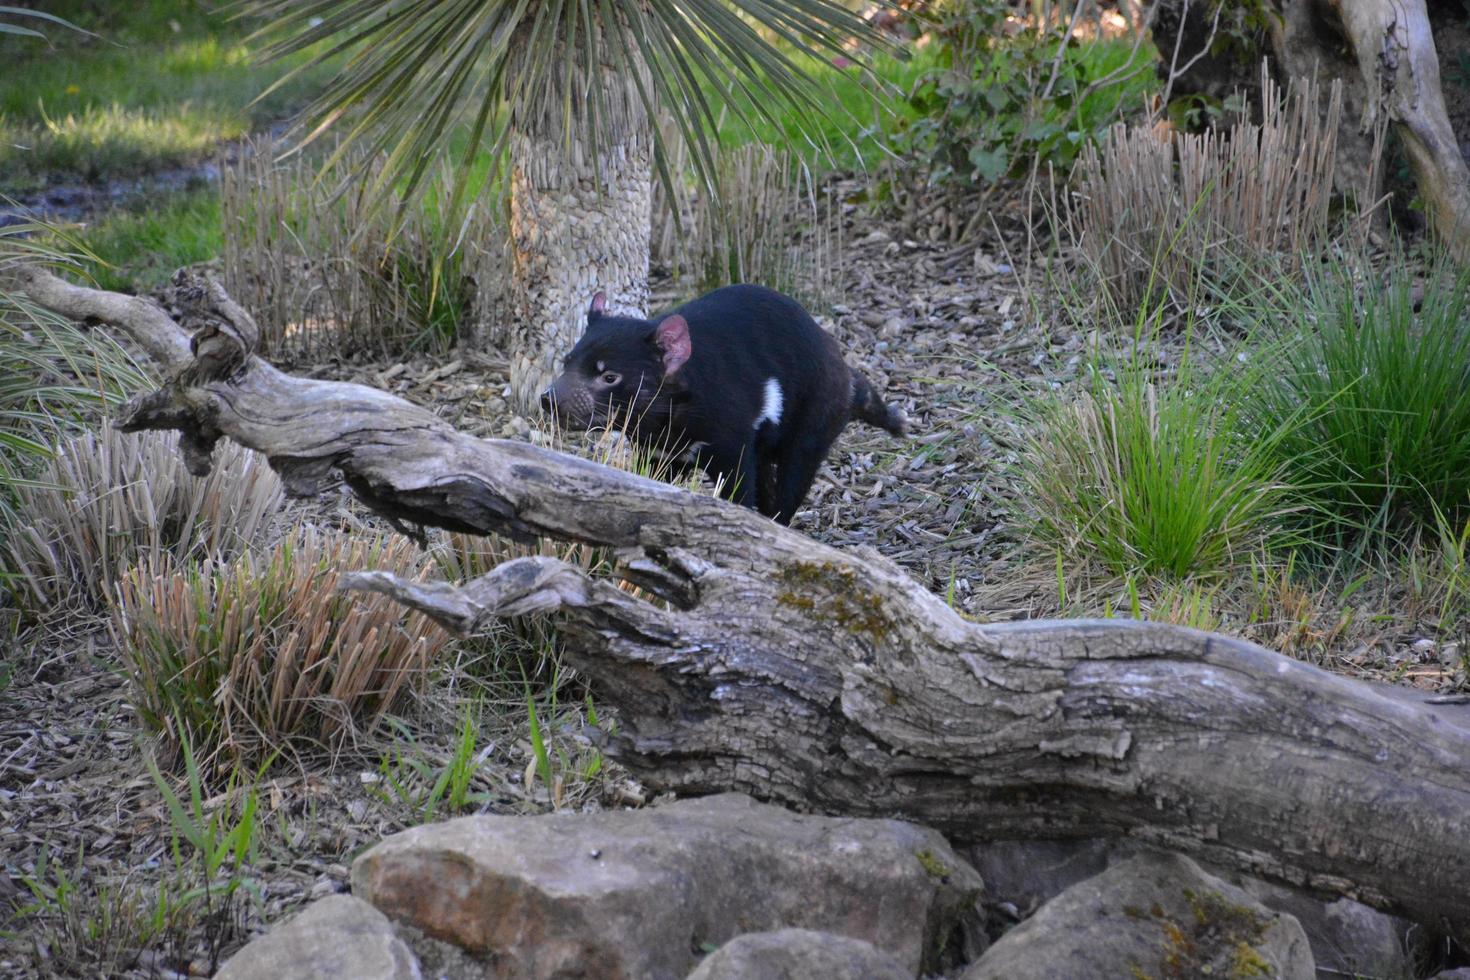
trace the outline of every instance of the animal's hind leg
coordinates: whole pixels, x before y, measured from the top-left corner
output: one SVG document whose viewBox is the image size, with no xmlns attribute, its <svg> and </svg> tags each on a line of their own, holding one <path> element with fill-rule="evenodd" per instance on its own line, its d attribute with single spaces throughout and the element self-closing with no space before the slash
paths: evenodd
<svg viewBox="0 0 1470 980">
<path fill-rule="evenodd" d="M 767 458 L 761 460 L 755 468 L 757 508 L 760 513 L 767 516 L 774 516 L 777 511 L 775 502 L 778 473 L 778 469 L 774 460 Z"/>
<path fill-rule="evenodd" d="M 779 451 L 776 468 L 777 472 L 772 515 L 781 525 L 789 525 L 808 492 L 833 440 L 824 434 L 794 440 Z"/>
</svg>

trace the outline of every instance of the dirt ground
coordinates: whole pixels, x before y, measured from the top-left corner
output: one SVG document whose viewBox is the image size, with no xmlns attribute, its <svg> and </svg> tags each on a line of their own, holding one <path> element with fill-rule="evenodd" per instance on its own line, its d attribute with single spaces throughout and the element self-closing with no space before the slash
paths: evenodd
<svg viewBox="0 0 1470 980">
<path fill-rule="evenodd" d="M 35 898 L 25 879 L 58 884 L 57 868 L 76 884 L 69 903 L 0 921 L 0 975 L 200 975 L 254 933 L 308 899 L 345 889 L 351 858 L 380 838 L 424 819 L 423 803 L 393 788 L 394 777 L 416 786 L 414 773 L 392 761 L 406 755 L 440 767 L 451 754 L 459 708 L 470 694 L 456 671 L 447 670 L 392 730 L 378 732 L 348 752 L 297 756 L 275 766 L 262 783 L 257 897 L 197 905 L 141 951 L 134 948 L 138 922 L 151 915 L 159 886 L 176 876 L 168 812 L 143 762 L 145 753 L 103 625 L 70 622 L 12 635 L 15 668 L 0 693 L 0 906 L 0 910 Z M 909 414 L 914 432 L 904 441 L 856 424 L 843 435 L 793 527 L 837 546 L 870 546 L 901 564 L 967 614 L 992 620 L 1099 612 L 1112 584 L 1077 567 L 1073 604 L 1063 611 L 1055 577 L 1056 557 L 1028 540 L 1014 472 L 1019 434 L 1009 407 L 1027 385 L 1064 385 L 1075 377 L 1089 338 L 1036 301 L 1047 277 L 1027 258 L 1023 232 L 959 246 L 907 240 L 896 226 L 855 206 L 847 214 L 841 300 L 825 321 L 857 364 Z M 1372 613 L 1334 631 L 1343 611 L 1307 588 L 1285 585 L 1275 620 L 1242 625 L 1230 619 L 1228 596 L 1216 596 L 1218 625 L 1346 673 L 1449 691 L 1461 684 L 1444 649 L 1452 643 L 1411 611 L 1398 610 L 1392 585 L 1359 589 L 1351 601 Z M 528 434 L 530 425 L 505 415 L 503 363 L 468 353 L 444 360 L 321 362 L 295 370 L 368 383 L 429 405 L 467 431 L 483 435 Z M 477 810 L 532 813 L 551 806 L 546 787 L 524 778 L 529 754 L 523 707 L 511 693 L 508 708 L 478 734 Z M 645 796 L 612 766 L 570 793 L 564 805 L 623 805 Z M 318 520 L 371 521 L 347 497 L 295 505 Z M 239 790 L 211 785 L 206 810 L 227 815 L 237 808 Z M 1169 619 L 1183 608 L 1161 591 L 1151 613 Z M 558 736 L 577 744 L 574 725 Z M 50 872 L 36 870 L 44 852 Z"/>
</svg>

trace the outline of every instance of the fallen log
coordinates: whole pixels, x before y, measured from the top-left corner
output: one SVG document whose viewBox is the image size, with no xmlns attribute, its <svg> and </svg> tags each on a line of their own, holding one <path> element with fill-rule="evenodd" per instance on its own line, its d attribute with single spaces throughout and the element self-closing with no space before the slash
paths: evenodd
<svg viewBox="0 0 1470 980">
<path fill-rule="evenodd" d="M 646 598 L 549 557 L 515 559 L 464 585 L 407 582 L 377 571 L 356 576 L 354 586 L 388 593 L 460 631 L 474 631 L 495 618 L 542 612 L 556 615 L 571 660 L 619 718 L 607 750 L 652 788 L 690 794 L 734 789 L 793 806 L 843 814 L 895 816 L 931 825 L 961 842 L 1000 838 L 1126 835 L 1260 876 L 1357 899 L 1470 938 L 1470 721 L 1464 706 L 1432 704 L 1413 692 L 1345 679 L 1238 640 L 1173 626 L 1120 621 L 1053 621 L 995 625 L 968 621 L 878 553 L 830 548 L 739 507 L 525 443 L 471 438 L 418 407 L 369 387 L 288 376 L 253 355 L 254 323 L 214 284 L 182 279 L 183 326 L 145 301 L 78 287 L 33 268 L 22 285 L 33 300 L 62 314 L 101 320 L 130 332 L 168 371 L 169 381 L 125 408 L 123 429 L 176 429 L 191 468 L 203 473 L 221 436 L 266 454 L 294 493 L 309 494 L 335 469 L 364 501 L 396 521 L 482 533 L 594 543 L 618 549 L 620 578 L 646 589 Z"/>
</svg>

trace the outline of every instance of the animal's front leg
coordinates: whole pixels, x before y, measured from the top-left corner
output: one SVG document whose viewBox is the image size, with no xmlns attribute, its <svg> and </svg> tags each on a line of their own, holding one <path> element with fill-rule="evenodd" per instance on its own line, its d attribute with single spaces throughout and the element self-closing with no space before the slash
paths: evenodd
<svg viewBox="0 0 1470 980">
<path fill-rule="evenodd" d="M 750 438 L 713 447 L 709 469 L 712 476 L 723 481 L 721 495 L 727 499 L 747 507 L 758 509 L 758 486 L 754 439 Z"/>
</svg>

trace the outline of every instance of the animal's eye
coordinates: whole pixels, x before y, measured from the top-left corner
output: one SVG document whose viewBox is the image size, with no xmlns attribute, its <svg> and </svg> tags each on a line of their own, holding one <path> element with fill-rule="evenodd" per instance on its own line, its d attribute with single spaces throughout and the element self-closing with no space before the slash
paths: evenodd
<svg viewBox="0 0 1470 980">
<path fill-rule="evenodd" d="M 602 373 L 600 379 L 603 384 L 609 386 L 615 386 L 620 382 L 621 378 L 620 374 L 610 371 Z"/>
</svg>

